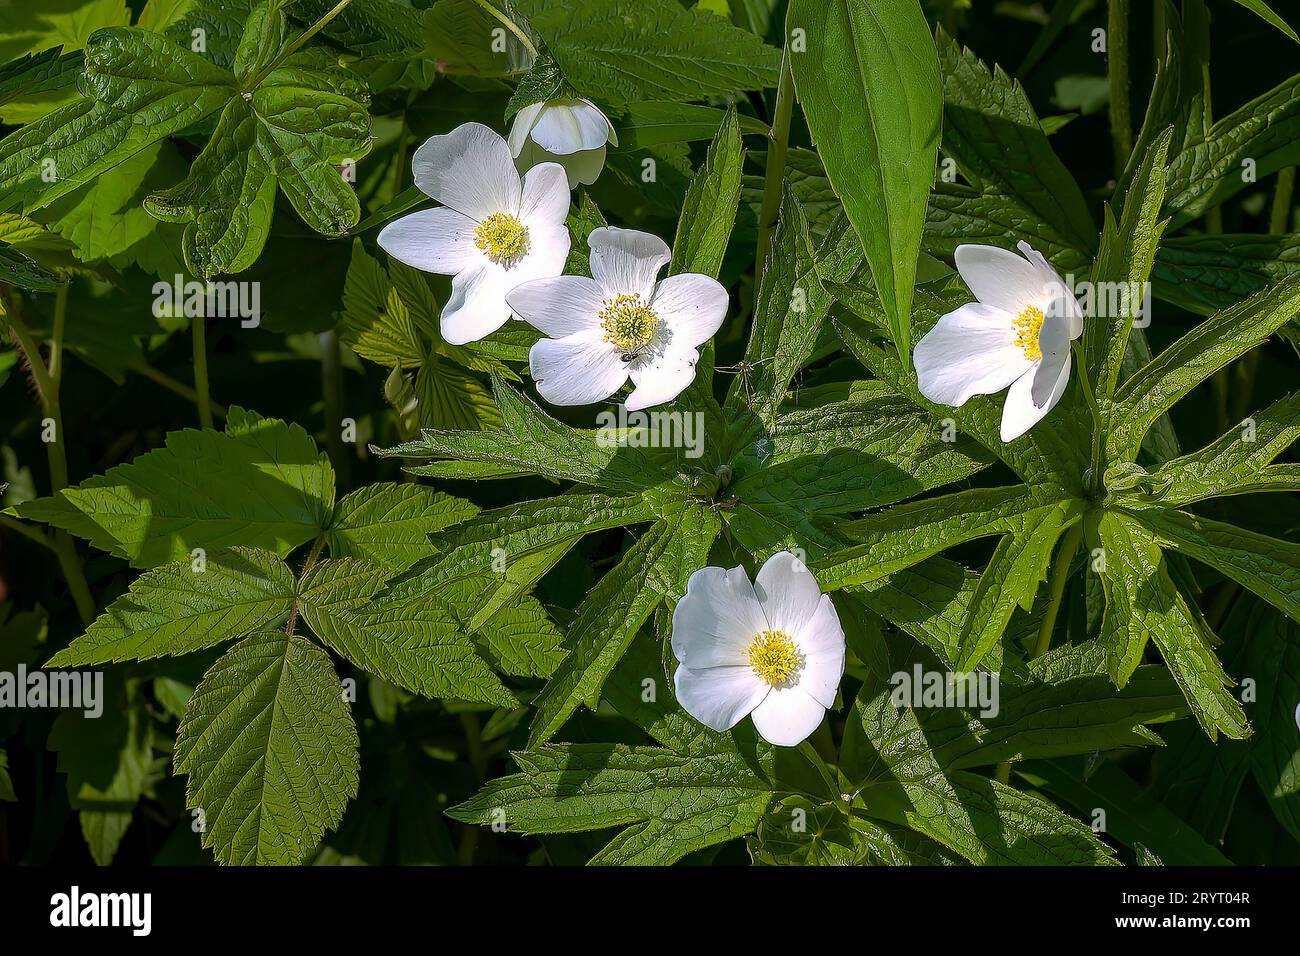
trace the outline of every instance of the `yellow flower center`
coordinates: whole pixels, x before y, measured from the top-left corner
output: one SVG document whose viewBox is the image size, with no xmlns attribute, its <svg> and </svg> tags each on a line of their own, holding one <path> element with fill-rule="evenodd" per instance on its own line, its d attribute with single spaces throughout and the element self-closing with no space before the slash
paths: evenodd
<svg viewBox="0 0 1300 956">
<path fill-rule="evenodd" d="M 788 686 L 805 661 L 790 635 L 781 630 L 764 630 L 755 636 L 748 648 L 748 662 L 755 675 L 773 687 Z"/>
<path fill-rule="evenodd" d="M 492 262 L 503 265 L 512 263 L 520 258 L 526 253 L 528 246 L 528 232 L 522 223 L 515 217 L 506 213 L 499 212 L 491 215 L 478 226 L 475 234 L 477 247 L 485 253 Z"/>
<path fill-rule="evenodd" d="M 650 344 L 658 327 L 660 317 L 643 301 L 638 293 L 619 295 L 605 302 L 605 306 L 599 315 L 602 323 L 604 341 L 612 344 L 627 358 L 633 357 Z"/>
<path fill-rule="evenodd" d="M 1041 351 L 1039 341 L 1039 336 L 1044 320 L 1044 314 L 1042 310 L 1033 305 L 1027 307 L 1014 319 L 1014 327 L 1016 331 L 1016 345 L 1021 348 L 1027 359 L 1034 361 L 1041 359 Z"/>
</svg>

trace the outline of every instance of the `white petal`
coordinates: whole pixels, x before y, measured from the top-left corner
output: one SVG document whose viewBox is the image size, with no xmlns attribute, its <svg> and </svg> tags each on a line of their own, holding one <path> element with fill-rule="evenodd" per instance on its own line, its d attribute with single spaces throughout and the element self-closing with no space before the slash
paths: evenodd
<svg viewBox="0 0 1300 956">
<path fill-rule="evenodd" d="M 481 123 L 466 123 L 447 134 L 430 138 L 416 150 L 413 160 L 414 183 L 427 195 L 478 222 L 497 212 L 518 214 L 521 194 L 520 180 L 508 146 L 502 137 Z"/>
<path fill-rule="evenodd" d="M 563 272 L 570 248 L 571 238 L 566 226 L 533 226 L 528 229 L 529 244 L 528 253 L 522 260 L 507 271 L 508 291 L 525 282 L 558 276 Z"/>
<path fill-rule="evenodd" d="M 841 624 L 829 595 L 823 595 L 813 616 L 795 634 L 797 644 L 805 659 L 799 674 L 798 685 L 827 708 L 833 706 L 837 690 L 844 671 L 845 639 Z"/>
<path fill-rule="evenodd" d="M 695 375 L 695 368 L 700 354 L 694 349 L 681 349 L 671 345 L 661 353 L 656 353 L 634 361 L 628 369 L 636 387 L 624 404 L 629 411 L 645 409 L 672 401 L 691 384 Z"/>
<path fill-rule="evenodd" d="M 1016 246 L 1026 258 L 1036 268 L 1047 291 L 1047 303 L 1040 305 L 1046 316 L 1068 317 L 1069 340 L 1077 339 L 1082 331 L 1083 314 L 1077 299 L 1056 270 L 1041 253 L 1034 249 L 1026 241 L 1019 241 Z"/>
<path fill-rule="evenodd" d="M 973 395 L 992 394 L 1006 387 L 1033 366 L 1016 344 L 1012 315 L 982 303 L 969 303 L 941 317 L 934 327 L 916 344 L 913 355 L 920 391 L 930 401 L 959 408 Z"/>
<path fill-rule="evenodd" d="M 597 149 L 577 152 L 566 156 L 556 158 L 564 167 L 568 176 L 570 189 L 576 188 L 578 184 L 591 185 L 595 183 L 603 170 L 606 160 L 606 147 L 602 146 Z"/>
<path fill-rule="evenodd" d="M 507 300 L 516 315 L 552 338 L 561 338 L 601 327 L 599 314 L 603 307 L 602 289 L 595 281 L 587 277 L 566 275 L 526 282 L 514 288 L 507 296 Z"/>
<path fill-rule="evenodd" d="M 516 114 L 508 138 L 508 143 L 513 157 L 519 157 L 533 127 L 536 123 L 546 105 L 544 101 L 526 106 Z"/>
<path fill-rule="evenodd" d="M 780 746 L 796 746 L 811 735 L 822 722 L 826 708 L 800 686 L 773 687 L 770 692 L 752 712 L 753 721 L 759 734 L 770 743 Z"/>
<path fill-rule="evenodd" d="M 627 380 L 627 371 L 616 350 L 608 343 L 603 342 L 597 333 L 587 332 L 561 339 L 541 339 L 532 346 L 529 357 L 530 369 L 540 395 L 551 404 L 568 406 L 590 404 L 606 400 L 616 393 Z"/>
<path fill-rule="evenodd" d="M 1035 370 L 1031 387 L 1031 398 L 1036 406 L 1048 406 L 1048 409 L 1058 401 L 1068 381 L 1072 355 L 1067 347 L 1065 350 L 1051 353 L 1046 352 Z"/>
<path fill-rule="evenodd" d="M 758 706 L 771 689 L 746 666 L 711 667 L 698 670 L 682 666 L 677 669 L 674 679 L 676 697 L 684 710 L 701 723 L 718 732 L 729 730 Z"/>
<path fill-rule="evenodd" d="M 1009 312 L 1014 317 L 1031 305 L 1042 307 L 1060 294 L 1057 286 L 1063 286 L 1059 279 L 1050 279 L 1033 263 L 1011 251 L 992 246 L 965 244 L 957 247 L 954 258 L 959 273 L 979 302 Z"/>
<path fill-rule="evenodd" d="M 398 219 L 384 227 L 377 238 L 378 243 L 389 255 L 405 264 L 422 271 L 445 275 L 454 275 L 481 261 L 483 257 L 475 242 L 476 222 L 446 206 L 416 212 Z"/>
<path fill-rule="evenodd" d="M 1002 441 L 1009 442 L 1026 433 L 1031 427 L 1044 418 L 1059 401 L 1068 383 L 1071 364 L 1071 354 L 1067 351 L 1052 390 L 1044 404 L 1040 406 L 1035 403 L 1033 393 L 1036 368 L 1033 372 L 1027 373 L 1015 382 L 1008 391 L 1003 411 L 1000 431 Z"/>
<path fill-rule="evenodd" d="M 671 260 L 671 252 L 665 242 L 657 236 L 636 230 L 614 227 L 601 227 L 592 231 L 588 240 L 591 252 L 590 263 L 593 276 L 610 295 L 638 293 L 647 303 L 653 295 L 657 274 Z"/>
<path fill-rule="evenodd" d="M 559 164 L 546 163 L 532 167 L 526 174 L 523 181 L 519 218 L 529 227 L 564 225 L 568 215 L 570 199 L 567 175 Z"/>
<path fill-rule="evenodd" d="M 748 666 L 748 648 L 754 637 L 769 627 L 753 588 L 742 566 L 732 568 L 706 567 L 695 571 L 688 580 L 687 593 L 677 604 L 673 614 L 671 641 L 674 655 L 684 666 L 699 669 L 729 665 Z"/>
<path fill-rule="evenodd" d="M 553 103 L 548 105 L 532 129 L 531 138 L 546 151 L 558 155 L 566 155 L 582 151 L 593 150 L 605 145 L 608 140 L 609 123 L 596 107 L 581 103 Z"/>
<path fill-rule="evenodd" d="M 701 274 L 683 274 L 668 277 L 657 285 L 652 302 L 653 309 L 670 329 L 673 345 L 693 348 L 702 345 L 715 335 L 724 321 L 729 303 L 728 291 L 715 279 Z"/>
<path fill-rule="evenodd" d="M 456 275 L 452 283 L 452 294 L 442 311 L 440 324 L 443 337 L 449 344 L 460 345 L 479 340 L 497 330 L 509 319 L 511 312 L 505 297 L 510 287 L 504 269 L 484 259 L 478 264 Z"/>
<path fill-rule="evenodd" d="M 781 551 L 769 557 L 755 577 L 754 589 L 771 628 L 795 635 L 814 616 L 821 601 L 822 594 L 814 576 L 796 555 L 787 551 Z"/>
</svg>

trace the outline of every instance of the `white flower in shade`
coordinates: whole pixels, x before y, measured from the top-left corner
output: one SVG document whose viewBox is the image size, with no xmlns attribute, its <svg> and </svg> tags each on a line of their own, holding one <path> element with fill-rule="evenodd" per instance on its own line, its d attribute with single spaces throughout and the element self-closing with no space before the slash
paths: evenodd
<svg viewBox="0 0 1300 956">
<path fill-rule="evenodd" d="M 549 163 L 533 167 L 521 180 L 505 140 L 486 126 L 470 122 L 445 135 L 432 137 L 416 150 L 413 160 L 415 186 L 444 205 L 400 218 L 381 230 L 378 244 L 397 260 L 422 271 L 454 276 L 451 296 L 441 312 L 441 331 L 447 342 L 456 346 L 481 339 L 500 328 L 511 316 L 505 295 L 519 283 L 562 273 L 571 242 L 566 225 L 570 196 L 563 168 Z"/>
<path fill-rule="evenodd" d="M 818 726 L 834 701 L 844 667 L 845 643 L 843 631 L 830 597 L 822 594 L 812 573 L 790 552 L 778 552 L 763 565 L 752 586 L 743 568 L 704 567 L 690 576 L 687 592 L 674 611 L 671 643 L 679 664 L 675 677 L 676 697 L 687 712 L 713 730 L 726 731 L 751 714 L 758 733 L 770 743 L 791 747 L 805 740 Z"/>
<path fill-rule="evenodd" d="M 590 404 L 610 398 L 631 378 L 635 387 L 625 403 L 628 410 L 642 409 L 672 401 L 692 382 L 699 357 L 697 347 L 708 341 L 722 325 L 728 305 L 728 292 L 716 279 L 698 274 L 679 274 L 656 282 L 657 274 L 672 258 L 668 246 L 655 235 L 628 229 L 601 226 L 589 235 L 591 277 L 570 276 L 542 279 L 518 286 L 507 296 L 512 311 L 550 337 L 539 340 L 530 351 L 530 369 L 541 396 L 556 406 Z"/>
<path fill-rule="evenodd" d="M 1024 434 L 1056 405 L 1068 384 L 1071 367 L 1070 342 L 1081 334 L 1083 317 L 1077 300 L 1053 267 L 1025 242 L 1018 243 L 1023 256 L 994 246 L 964 244 L 955 249 L 955 263 L 961 276 L 978 300 L 947 314 L 916 344 L 913 355 L 920 392 L 932 402 L 958 407 L 975 395 L 993 394 L 1009 386 L 1001 422 L 1001 439 L 1007 443 Z"/>
<path fill-rule="evenodd" d="M 580 183 L 589 185 L 596 182 L 604 166 L 607 144 L 619 145 L 617 135 L 606 115 L 587 99 L 538 102 L 522 109 L 516 116 L 509 135 L 509 145 L 521 170 L 545 162 L 556 162 L 565 167 L 571 189 Z"/>
</svg>

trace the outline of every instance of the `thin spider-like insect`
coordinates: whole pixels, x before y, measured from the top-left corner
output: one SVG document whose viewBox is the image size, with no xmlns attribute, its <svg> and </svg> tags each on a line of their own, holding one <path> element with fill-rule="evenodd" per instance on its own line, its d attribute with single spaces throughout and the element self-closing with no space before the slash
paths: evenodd
<svg viewBox="0 0 1300 956">
<path fill-rule="evenodd" d="M 734 366 L 718 367 L 714 371 L 726 374 L 735 374 L 739 376 L 739 382 L 747 402 L 752 402 L 753 396 L 750 378 L 757 368 L 773 360 L 775 356 L 770 356 L 754 361 L 742 360 Z"/>
</svg>

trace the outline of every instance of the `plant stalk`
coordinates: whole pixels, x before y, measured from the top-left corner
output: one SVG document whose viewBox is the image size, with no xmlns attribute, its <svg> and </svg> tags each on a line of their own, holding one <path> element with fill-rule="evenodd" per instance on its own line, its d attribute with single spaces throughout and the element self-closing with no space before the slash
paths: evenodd
<svg viewBox="0 0 1300 956">
<path fill-rule="evenodd" d="M 243 87 L 244 93 L 253 90 L 271 73 L 296 52 L 338 15 L 350 4 L 352 0 L 341 0 L 320 19 L 287 45 L 274 59 L 271 63 L 257 74 L 252 81 Z"/>
<path fill-rule="evenodd" d="M 794 90 L 789 47 L 783 48 L 782 61 L 772 124 L 768 133 L 769 148 L 767 153 L 764 191 L 759 220 L 758 241 L 756 253 L 756 281 L 760 281 L 765 271 L 770 244 L 780 209 L 790 129 L 793 114 Z"/>
<path fill-rule="evenodd" d="M 194 391 L 201 426 L 206 429 L 214 429 L 213 412 L 210 392 L 207 359 L 205 316 L 197 314 L 192 320 L 193 355 L 194 371 Z"/>
<path fill-rule="evenodd" d="M 474 0 L 475 3 L 506 26 L 510 30 L 526 49 L 535 59 L 538 54 L 536 47 L 520 27 L 508 16 L 487 0 Z"/>
<path fill-rule="evenodd" d="M 1130 86 L 1128 57 L 1129 37 L 1129 0 L 1109 0 L 1108 8 L 1107 44 L 1110 105 L 1109 111 L 1115 159 L 1116 176 L 1121 175 L 1126 167 L 1133 149 L 1133 138 L 1130 99 Z"/>
</svg>

